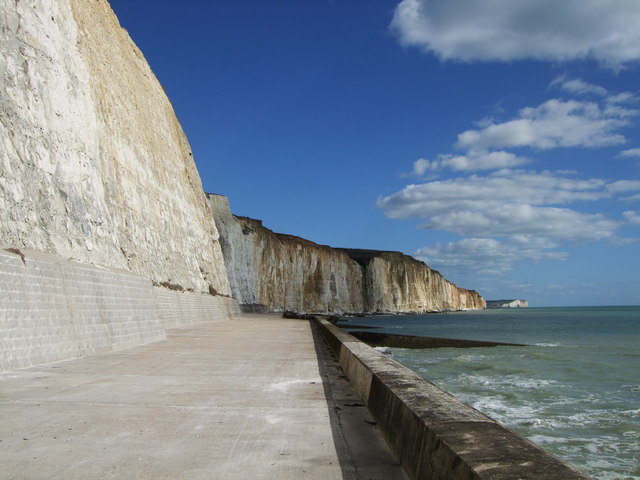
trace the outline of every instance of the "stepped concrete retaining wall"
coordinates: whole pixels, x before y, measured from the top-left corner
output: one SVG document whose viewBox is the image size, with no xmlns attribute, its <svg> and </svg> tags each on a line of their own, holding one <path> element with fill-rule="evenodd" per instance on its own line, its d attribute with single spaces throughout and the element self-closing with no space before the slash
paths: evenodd
<svg viewBox="0 0 640 480">
<path fill-rule="evenodd" d="M 490 479 L 495 480 L 530 479 L 565 480 L 589 478 L 554 456 L 454 397 L 388 357 L 324 320 L 316 320 L 317 324 L 334 352 L 353 386 L 371 412 L 391 449 L 409 476 L 418 479 Z"/>
<path fill-rule="evenodd" d="M 229 298 L 189 292 L 179 292 L 153 286 L 149 279 L 123 270 L 73 262 L 59 257 L 30 250 L 0 250 L 0 371 L 16 369 L 38 364 L 126 348 L 165 339 L 165 329 L 187 324 L 227 319 L 239 314 L 238 303 Z"/>
<path fill-rule="evenodd" d="M 226 320 L 240 315 L 240 310 L 237 301 L 231 298 L 190 292 L 177 292 L 160 287 L 156 287 L 151 289 L 154 299 L 154 308 L 157 312 L 161 324 L 164 329 L 173 328 L 198 323 Z"/>
</svg>

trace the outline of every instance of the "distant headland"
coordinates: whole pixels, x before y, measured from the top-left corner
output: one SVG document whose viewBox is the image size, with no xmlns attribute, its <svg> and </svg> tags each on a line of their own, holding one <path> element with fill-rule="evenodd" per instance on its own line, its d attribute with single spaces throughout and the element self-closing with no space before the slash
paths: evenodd
<svg viewBox="0 0 640 480">
<path fill-rule="evenodd" d="M 510 299 L 506 300 L 486 300 L 486 309 L 509 308 L 525 308 L 529 306 L 527 300 L 521 299 Z"/>
</svg>

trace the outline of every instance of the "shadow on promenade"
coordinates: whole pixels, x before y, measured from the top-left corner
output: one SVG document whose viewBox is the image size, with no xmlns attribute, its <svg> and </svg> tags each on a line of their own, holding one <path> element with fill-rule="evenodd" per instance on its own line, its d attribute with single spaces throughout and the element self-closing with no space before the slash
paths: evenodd
<svg viewBox="0 0 640 480">
<path fill-rule="evenodd" d="M 335 448 L 341 467 L 343 479 L 406 479 L 400 465 L 390 452 L 367 408 L 357 396 L 343 371 L 314 321 L 309 321 L 312 333 L 325 395 Z"/>
</svg>

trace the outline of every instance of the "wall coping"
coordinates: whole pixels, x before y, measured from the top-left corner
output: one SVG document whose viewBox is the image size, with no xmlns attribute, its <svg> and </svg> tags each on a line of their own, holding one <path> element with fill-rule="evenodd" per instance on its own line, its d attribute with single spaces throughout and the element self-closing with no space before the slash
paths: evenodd
<svg viewBox="0 0 640 480">
<path fill-rule="evenodd" d="M 325 320 L 315 320 L 356 391 L 371 412 L 390 448 L 409 477 L 419 479 L 487 479 L 498 480 L 529 479 L 566 480 L 591 478 L 540 447 L 467 404 Z"/>
</svg>

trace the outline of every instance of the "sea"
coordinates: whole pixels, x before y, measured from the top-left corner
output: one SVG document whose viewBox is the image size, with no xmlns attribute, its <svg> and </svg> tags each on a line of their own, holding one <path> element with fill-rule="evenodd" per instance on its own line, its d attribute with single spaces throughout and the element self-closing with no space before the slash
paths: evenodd
<svg viewBox="0 0 640 480">
<path fill-rule="evenodd" d="M 353 318 L 347 323 L 377 327 L 377 332 L 528 344 L 524 347 L 505 346 L 482 348 L 401 349 L 397 348 L 382 349 L 392 358 L 491 417 L 598 480 L 640 479 L 640 306 L 619 306 L 615 307 L 574 307 L 498 309 L 440 314 L 385 316 Z"/>
</svg>

